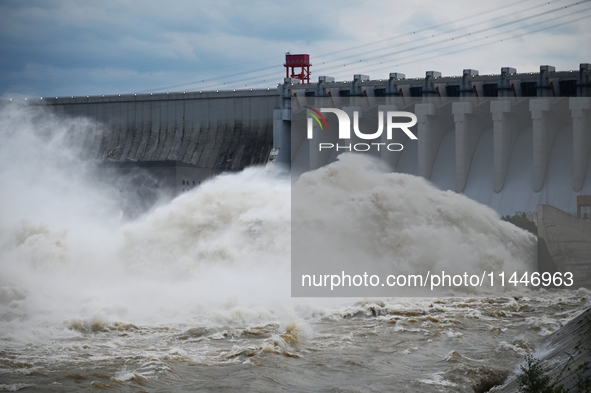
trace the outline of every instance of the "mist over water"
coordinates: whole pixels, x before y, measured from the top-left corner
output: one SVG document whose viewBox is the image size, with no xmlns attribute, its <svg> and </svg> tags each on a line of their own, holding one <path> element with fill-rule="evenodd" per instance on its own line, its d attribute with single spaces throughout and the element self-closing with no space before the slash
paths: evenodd
<svg viewBox="0 0 591 393">
<path fill-rule="evenodd" d="M 61 118 L 43 107 L 7 106 L 0 113 L 0 129 L 3 142 L 0 146 L 0 186 L 3 191 L 0 206 L 1 250 L 0 304 L 4 334 L 23 334 L 22 323 L 29 328 L 39 323 L 66 324 L 75 319 L 88 319 L 102 321 L 129 321 L 155 324 L 176 321 L 187 322 L 196 316 L 250 322 L 270 318 L 277 295 L 288 301 L 290 236 L 290 183 L 274 171 L 263 168 L 251 168 L 238 175 L 221 176 L 167 203 L 161 202 L 151 211 L 132 221 L 127 221 L 121 207 L 128 204 L 134 190 L 122 188 L 127 182 L 104 182 L 98 161 L 90 148 L 100 141 L 102 128 L 85 119 Z M 228 309 L 227 317 L 217 310 Z"/>
<path fill-rule="evenodd" d="M 426 269 L 519 271 L 530 269 L 535 259 L 535 237 L 499 219 L 495 212 L 455 193 L 438 191 L 422 179 L 389 172 L 380 163 L 359 155 L 343 155 L 336 163 L 303 175 L 295 184 L 280 168 L 258 167 L 214 178 L 172 200 L 164 196 L 143 214 L 132 179 L 115 177 L 100 164 L 99 148 L 105 129 L 87 119 L 61 117 L 41 106 L 7 105 L 0 110 L 0 390 L 60 391 L 63 386 L 152 391 L 170 391 L 170 386 L 192 390 L 278 391 L 278 386 L 311 391 L 327 391 L 337 386 L 352 387 L 352 391 L 385 391 L 395 385 L 408 392 L 468 391 L 502 381 L 525 354 L 535 350 L 540 338 L 553 331 L 588 304 L 589 291 L 533 292 L 503 288 L 507 292 L 482 293 L 469 288 L 453 289 L 462 298 L 291 298 L 291 264 L 294 230 L 306 234 L 307 251 L 328 239 L 350 267 L 376 268 L 384 273 L 415 273 Z M 320 252 L 309 254 L 320 266 L 326 256 Z"/>
<path fill-rule="evenodd" d="M 120 183 L 102 181 L 96 153 L 104 129 L 85 118 L 63 118 L 40 106 L 8 105 L 0 111 L 0 184 L 2 191 L 0 207 L 1 255 L 0 300 L 2 335 L 14 339 L 44 339 L 45 335 L 66 334 L 72 320 L 155 324 L 182 323 L 251 323 L 289 320 L 325 311 L 322 300 L 303 301 L 290 298 L 291 208 L 291 180 L 274 168 L 249 168 L 238 174 L 222 175 L 171 201 L 162 202 L 140 217 L 128 222 L 121 209 L 136 195 Z M 438 191 L 421 179 L 402 174 L 385 173 L 378 163 L 362 156 L 344 155 L 338 162 L 302 176 L 293 191 L 305 204 L 294 204 L 294 225 L 299 228 L 319 227 L 339 239 L 335 248 L 368 262 L 383 272 L 413 273 L 418 270 L 440 268 L 458 272 L 475 265 L 480 269 L 522 270 L 530 267 L 535 255 L 534 237 L 500 220 L 493 211 L 455 193 Z"/>
</svg>

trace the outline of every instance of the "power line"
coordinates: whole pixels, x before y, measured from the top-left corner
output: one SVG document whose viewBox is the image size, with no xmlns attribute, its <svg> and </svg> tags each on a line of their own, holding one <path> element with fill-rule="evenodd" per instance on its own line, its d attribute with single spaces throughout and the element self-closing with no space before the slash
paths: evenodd
<svg viewBox="0 0 591 393">
<path fill-rule="evenodd" d="M 403 53 L 411 53 L 420 49 L 449 42 L 479 34 L 528 20 L 564 10 L 565 9 L 585 3 L 591 0 L 584 0 L 575 3 L 545 11 L 532 15 L 486 28 L 430 43 L 418 45 L 413 47 L 383 55 L 377 55 L 364 59 L 344 64 L 343 66 L 358 64 L 358 62 L 378 59 L 382 59 L 387 56 L 391 56 Z M 228 85 L 232 86 L 239 82 L 246 82 L 253 81 L 253 78 L 244 78 L 238 80 L 222 83 L 213 83 L 199 87 L 202 88 L 208 88 L 217 86 Z M 578 12 L 574 12 L 569 14 L 559 16 L 551 19 L 547 19 L 531 25 L 529 27 L 548 22 L 549 21 L 572 15 Z M 316 73 L 323 72 L 327 64 L 335 63 L 339 60 L 331 60 L 323 62 L 323 66 L 314 70 Z M 464 29 L 482 24 L 484 22 L 479 22 L 466 26 L 459 27 L 443 33 L 446 34 L 450 32 Z M 522 10 L 526 11 L 557 2 L 562 0 L 550 1 L 542 5 L 538 5 Z M 506 16 L 506 14 L 499 17 L 491 18 L 485 22 L 494 21 Z M 490 36 L 491 38 L 497 36 L 508 33 L 505 31 Z M 424 41 L 421 37 L 408 43 L 419 41 Z M 418 54 L 406 56 L 405 58 L 424 54 L 419 52 Z M 215 78 L 220 81 L 227 78 Z M 466 20 L 468 17 L 458 18 Z M 509 31 L 518 30 L 520 27 Z M 192 85 L 192 83 L 188 83 L 186 86 Z M 457 44 L 452 47 L 458 48 Z M 342 51 L 335 51 L 334 53 L 338 53 Z M 273 67 L 267 67 L 264 69 L 269 69 Z M 424 32 L 430 28 L 425 28 Z M 445 24 L 434 25 L 440 26 Z M 369 52 L 361 52 L 364 54 Z M 252 73 L 260 71 L 256 70 Z"/>
<path fill-rule="evenodd" d="M 330 56 L 331 55 L 362 48 L 365 49 L 369 46 L 410 36 L 416 36 L 416 34 L 446 26 L 453 23 L 457 23 L 466 20 L 472 19 L 482 15 L 489 14 L 497 11 L 501 9 L 507 9 L 522 4 L 531 0 L 523 0 L 523 1 L 511 4 L 507 7 L 503 8 L 496 6 L 477 13 L 471 14 L 449 21 L 444 22 L 419 29 L 414 29 L 411 31 L 377 40 L 336 51 L 324 53 L 324 55 Z M 520 12 L 528 11 L 536 8 L 543 7 L 551 3 L 563 1 L 564 0 L 553 0 L 545 4 L 538 5 L 519 11 Z M 504 17 L 506 14 L 496 18 Z M 453 31 L 458 29 L 454 29 Z"/>
<path fill-rule="evenodd" d="M 355 64 L 361 61 L 368 61 L 380 58 L 384 58 L 388 56 L 392 56 L 429 47 L 434 46 L 475 35 L 492 30 L 496 30 L 500 28 L 519 23 L 535 18 L 557 12 L 591 1 L 591 0 L 584 0 L 575 3 L 545 11 L 537 14 L 531 15 L 525 17 L 486 28 L 443 39 L 415 46 L 409 49 L 404 49 L 384 54 L 380 54 L 343 64 L 345 66 Z M 362 54 L 375 53 L 375 51 L 368 51 L 360 53 Z M 473 27 L 478 25 L 481 23 L 476 23 L 465 27 Z M 419 38 L 411 42 L 421 41 L 425 41 Z M 466 28 L 464 27 L 451 30 L 455 31 Z M 498 33 L 495 35 L 507 33 L 505 32 Z M 565 16 L 572 15 L 573 13 L 565 15 Z M 387 48 L 382 50 L 382 51 L 387 50 Z M 336 61 L 330 61 L 334 63 Z"/>
<path fill-rule="evenodd" d="M 485 38 L 476 39 L 474 36 L 514 24 L 553 13 L 585 3 L 591 0 L 584 0 L 569 4 L 563 7 L 547 10 L 534 15 L 529 15 L 522 18 L 448 38 L 424 43 L 426 38 L 417 36 L 417 32 L 423 32 L 451 24 L 489 14 L 525 3 L 531 0 L 525 0 L 505 7 L 497 7 L 465 15 L 458 18 L 394 36 L 371 41 L 354 46 L 326 53 L 323 55 L 346 53 L 348 59 L 369 54 L 374 55 L 339 65 L 339 68 L 363 63 L 374 69 L 383 69 L 387 67 L 381 64 L 375 64 L 375 60 L 386 60 L 397 55 L 406 54 L 406 56 L 396 58 L 397 66 L 415 63 L 424 59 L 400 63 L 399 60 L 412 58 L 427 54 L 422 50 L 431 46 L 436 46 L 439 51 L 450 48 L 454 51 L 448 51 L 429 58 L 445 56 L 444 55 L 470 49 L 478 46 L 472 46 L 462 50 L 462 46 L 499 36 L 522 28 L 522 27 L 489 35 Z M 177 88 L 188 87 L 199 89 L 207 89 L 213 87 L 229 88 L 238 84 L 246 86 L 268 80 L 275 74 L 280 74 L 281 66 L 276 64 L 253 69 L 236 72 L 214 77 L 210 76 L 184 83 L 164 86 L 140 91 L 140 92 L 159 91 Z M 354 53 L 355 49 L 365 49 L 370 46 L 408 36 L 418 37 L 401 45 L 417 44 L 411 47 L 388 53 L 382 53 L 392 49 L 386 48 L 371 51 L 367 50 Z M 159 76 L 150 75 L 127 79 L 135 81 L 146 79 L 160 78 L 224 68 L 233 68 L 236 64 L 228 64 L 220 67 L 212 67 L 186 71 L 168 72 Z M 436 35 L 445 35 L 453 32 L 496 21 L 517 13 L 511 12 L 489 18 L 483 21 L 453 28 Z M 329 64 L 338 64 L 342 59 L 325 60 L 320 67 L 315 67 L 314 72 L 318 73 L 327 70 L 335 71 L 335 67 L 329 67 Z M 521 13 L 552 4 L 563 0 L 552 0 L 520 10 Z M 574 14 L 570 13 L 553 18 L 543 20 L 525 27 L 532 27 Z M 71 79 L 78 74 L 70 73 L 62 77 L 52 78 L 52 80 Z M 470 42 L 455 43 L 451 46 L 442 47 L 441 45 L 453 41 L 463 41 L 469 37 Z M 260 64 L 261 60 L 271 60 L 277 57 L 271 57 L 240 64 L 256 63 Z M 112 72 L 109 70 L 102 70 L 90 74 L 95 75 Z M 106 85 L 114 82 L 93 83 L 91 86 Z M 277 73 L 269 74 L 269 71 L 277 68 Z M 487 45 L 503 41 L 490 41 Z M 576 19 L 568 22 L 574 22 L 581 19 Z M 81 76 L 89 73 L 80 73 Z"/>
<path fill-rule="evenodd" d="M 482 44 L 474 45 L 465 48 L 461 48 L 451 52 L 447 52 L 450 54 L 457 53 L 468 50 L 480 47 L 491 45 L 500 42 L 511 40 L 518 38 L 538 32 L 544 31 L 575 22 L 591 18 L 591 14 L 583 16 L 549 26 L 541 28 L 528 32 L 505 38 L 495 42 L 491 42 Z M 439 55 L 436 56 L 432 55 L 431 56 L 425 57 L 418 59 L 405 63 L 398 64 L 398 66 L 410 64 L 439 57 L 441 56 Z"/>
<path fill-rule="evenodd" d="M 166 45 L 141 51 L 137 51 L 123 55 L 106 57 L 98 57 L 93 59 L 81 61 L 60 64 L 35 67 L 35 71 L 67 65 L 83 64 L 97 61 L 135 56 L 142 53 L 153 52 L 178 46 L 193 43 L 208 42 L 217 37 L 216 36 L 204 38 L 203 40 L 189 41 L 177 44 Z M 314 15 L 330 12 L 330 10 L 320 12 L 316 11 L 314 13 L 281 21 L 269 23 L 258 27 L 258 30 L 271 25 L 278 24 L 283 24 Z M 140 69 L 152 65 L 164 63 L 169 63 L 170 59 L 165 60 L 137 63 L 131 66 L 135 66 L 134 70 Z M 81 72 L 70 73 L 66 76 L 56 78 L 51 76 L 51 80 L 70 79 L 74 76 L 81 75 L 87 76 L 90 72 L 80 71 Z M 319 32 L 331 30 L 333 28 L 319 28 L 300 35 L 300 37 L 316 34 Z M 111 73 L 113 70 L 103 69 L 102 70 L 90 71 L 93 75 L 97 75 Z M 233 53 L 235 49 L 231 48 L 212 52 L 208 52 L 208 55 L 219 53 Z M 28 76 L 23 79 L 42 81 L 46 78 L 38 76 Z M 243 46 L 239 49 L 251 48 L 268 45 L 266 43 L 255 45 Z M 427 4 L 412 8 L 411 10 L 420 8 L 437 3 L 443 0 L 438 0 Z M 249 28 L 240 30 L 236 33 L 249 33 L 254 30 Z M 357 0 L 346 6 L 340 6 L 340 10 L 353 5 L 359 5 Z M 175 75 L 181 73 L 190 73 L 196 71 L 186 71 L 167 73 L 169 75 Z M 221 67 L 212 67 L 198 70 L 200 72 L 212 69 L 217 69 Z M 23 78 L 9 80 L 6 82 L 13 82 L 22 80 Z M 235 63 L 228 66 L 224 66 L 224 68 L 235 66 Z M 251 62 L 260 62 L 261 58 L 256 60 Z M 182 57 L 176 59 L 178 62 Z M 272 58 L 268 58 L 264 60 L 269 60 Z"/>
<path fill-rule="evenodd" d="M 102 57 L 104 56 L 53 65 L 43 66 L 37 67 L 38 70 L 43 68 L 60 67 L 79 64 L 94 63 L 101 60 L 105 60 L 123 58 L 132 58 L 144 53 L 153 52 L 189 44 L 211 41 L 213 37 L 209 36 L 199 40 L 186 41 L 179 43 L 163 45 L 153 48 L 129 52 L 121 55 Z M 333 6 L 323 11 L 316 10 L 312 13 L 299 16 L 293 16 L 289 19 L 285 19 L 264 24 L 265 25 L 251 26 L 239 30 L 234 33 L 238 35 L 248 33 L 252 33 L 253 31 L 260 30 L 268 26 L 288 23 L 298 19 L 304 19 L 311 16 L 327 13 L 333 11 Z M 357 5 L 364 0 L 353 0 L 347 4 L 339 6 L 342 9 Z"/>
<path fill-rule="evenodd" d="M 71 80 L 78 75 L 83 76 L 88 76 L 90 72 L 84 71 L 69 73 L 66 75 L 59 77 L 51 77 L 52 80 Z M 197 71 L 191 70 L 189 71 L 182 71 L 167 73 L 165 75 L 157 76 L 152 75 L 138 78 L 133 78 L 133 80 L 139 80 L 157 77 L 163 77 L 171 75 L 175 75 L 191 73 Z M 494 8 L 479 12 L 470 14 L 469 14 L 451 21 L 453 23 L 470 18 L 476 17 L 494 10 Z M 90 75 L 96 75 L 112 73 L 113 69 L 105 69 L 98 71 L 91 71 Z M 24 79 L 41 81 L 47 78 L 40 76 L 29 76 Z M 301 36 L 313 35 L 319 31 L 324 31 L 331 30 L 331 28 L 325 28 L 323 29 L 315 30 L 306 34 L 302 34 Z M 426 30 L 439 27 L 446 24 L 442 23 L 423 28 Z M 223 68 L 221 67 L 211 67 L 209 68 L 202 68 L 198 70 L 200 72 L 209 70 Z M 430 5 L 437 3 L 438 2 L 433 2 L 417 7 L 411 8 L 410 10 L 418 9 Z M 157 64 L 161 62 L 159 60 L 158 62 L 142 63 L 142 69 L 151 64 Z M 510 4 L 509 7 L 515 6 L 522 3 L 530 1 L 531 0 L 524 0 L 519 3 Z M 350 47 L 339 51 L 333 52 L 336 53 L 350 51 Z M 131 55 L 147 52 L 148 50 L 131 53 Z M 220 53 L 229 52 L 233 50 L 226 50 L 215 52 L 213 53 Z M 226 68 L 234 66 L 234 63 L 223 67 Z M 172 46 L 164 45 L 166 46 L 159 47 L 162 49 L 167 48 Z M 373 44 L 371 42 L 361 46 L 363 47 Z M 5 81 L 8 82 L 21 81 L 19 80 L 9 80 Z M 257 60 L 250 63 L 258 63 L 261 59 Z M 97 58 L 89 61 L 95 61 L 101 58 Z M 394 11 L 399 15 L 400 10 Z M 561 0 L 554 0 L 548 3 L 556 1 L 563 1 Z M 107 82 L 99 84 L 108 84 L 111 82 Z M 35 68 L 38 70 L 45 67 Z M 265 60 L 269 60 L 272 58 L 262 59 Z M 282 22 L 273 22 L 277 24 Z M 116 56 L 109 58 L 118 58 Z M 339 7 L 342 9 L 347 7 Z M 128 54 L 124 56 L 118 56 L 120 57 L 124 57 Z M 244 63 L 240 64 L 244 66 Z"/>
<path fill-rule="evenodd" d="M 566 21 L 537 29 L 531 31 L 497 40 L 488 42 L 483 44 L 480 43 L 462 48 L 456 48 L 453 50 L 446 52 L 446 54 L 453 54 L 458 53 L 472 49 L 495 44 L 501 42 L 507 41 L 522 37 L 534 33 L 544 31 L 575 22 L 591 18 L 591 14 L 587 15 L 584 15 L 577 18 Z M 397 64 L 396 66 L 414 64 L 428 60 L 437 58 L 439 59 L 443 56 L 440 54 L 432 54 L 427 56 L 418 58 L 407 62 Z M 368 72 L 374 70 L 379 70 L 387 68 L 379 65 L 379 68 L 369 69 L 365 70 Z M 227 83 L 227 87 L 234 86 L 230 83 Z M 241 81 L 233 81 L 233 83 L 237 83 Z"/>
</svg>

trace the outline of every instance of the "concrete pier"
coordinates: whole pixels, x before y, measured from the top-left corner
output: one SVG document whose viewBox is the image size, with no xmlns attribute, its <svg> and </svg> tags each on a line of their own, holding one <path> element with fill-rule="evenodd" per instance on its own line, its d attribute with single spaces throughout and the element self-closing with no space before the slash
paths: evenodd
<svg viewBox="0 0 591 393">
<path fill-rule="evenodd" d="M 567 272 L 572 273 L 574 285 L 569 288 L 577 288 L 582 287 L 591 288 L 591 222 L 581 219 L 548 205 L 539 205 L 537 217 L 538 235 L 538 271 L 552 273 L 559 272 L 563 274 Z"/>
</svg>

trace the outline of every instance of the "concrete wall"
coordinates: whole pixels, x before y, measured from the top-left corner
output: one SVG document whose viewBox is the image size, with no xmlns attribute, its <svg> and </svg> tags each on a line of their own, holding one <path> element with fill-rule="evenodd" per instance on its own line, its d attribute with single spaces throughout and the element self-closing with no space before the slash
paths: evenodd
<svg viewBox="0 0 591 393">
<path fill-rule="evenodd" d="M 537 217 L 538 221 L 538 271 L 543 272 L 572 272 L 575 284 L 571 288 L 583 287 L 591 288 L 591 222 L 575 217 L 549 205 L 539 205 Z"/>
<path fill-rule="evenodd" d="M 368 105 L 367 117 L 372 118 L 380 105 L 396 106 L 397 110 L 414 112 L 418 117 L 417 132 L 418 140 L 396 141 L 404 144 L 404 150 L 386 159 L 394 171 L 425 177 L 440 189 L 460 192 L 496 210 L 501 215 L 512 215 L 518 211 L 535 212 L 539 203 L 550 204 L 569 212 L 576 212 L 576 195 L 591 193 L 591 64 L 581 63 L 577 71 L 557 71 L 551 66 L 540 66 L 540 73 L 518 73 L 514 68 L 504 67 L 498 75 L 479 75 L 477 70 L 466 69 L 457 76 L 441 76 L 440 72 L 428 71 L 424 78 L 406 78 L 403 74 L 391 73 L 389 79 L 373 80 L 366 76 L 355 75 L 353 81 L 339 82 L 330 77 L 320 76 L 318 83 L 301 85 L 288 78 L 279 86 L 280 106 L 274 113 L 275 148 L 292 151 L 291 161 L 287 154 L 281 154 L 279 161 L 301 167 L 327 164 L 337 159 L 337 154 L 312 156 L 306 146 L 297 146 L 289 137 L 292 106 L 296 116 L 303 99 L 326 98 L 339 108 L 357 98 Z"/>
<path fill-rule="evenodd" d="M 210 169 L 215 172 L 241 169 L 247 166 L 266 163 L 273 141 L 272 111 L 278 104 L 278 94 L 273 90 L 221 91 L 92 97 L 68 97 L 46 98 L 42 100 L 44 104 L 71 116 L 86 116 L 97 120 L 107 126 L 103 139 L 92 147 L 94 154 L 112 160 L 157 161 L 174 160 Z"/>
<path fill-rule="evenodd" d="M 545 339 L 545 347 L 549 349 L 540 359 L 543 372 L 550 377 L 551 381 L 563 386 L 566 392 L 586 392 L 584 382 L 591 380 L 591 330 L 591 309 L 588 309 Z M 504 386 L 493 389 L 497 393 L 519 393 L 519 386 L 516 377 L 512 377 Z"/>
<path fill-rule="evenodd" d="M 411 140 L 402 135 L 396 140 L 405 146 L 400 153 L 388 153 L 393 159 L 387 161 L 394 171 L 425 177 L 438 188 L 463 193 L 473 199 L 494 209 L 501 215 L 513 215 L 516 211 L 535 212 L 538 204 L 550 204 L 570 213 L 576 212 L 576 196 L 582 194 L 591 194 L 591 152 L 589 148 L 591 130 L 589 120 L 591 113 L 591 99 L 582 97 L 544 98 L 468 99 L 464 101 L 444 99 L 429 103 L 423 101 L 405 104 L 399 97 L 391 102 L 400 110 L 415 113 L 419 121 L 413 129 L 419 140 Z M 292 140 L 292 167 L 314 168 L 335 161 L 338 155 L 334 148 L 331 155 L 316 155 L 313 164 L 308 140 Z M 362 113 L 365 118 L 375 119 L 381 104 L 374 104 Z M 346 145 L 347 141 L 339 141 L 337 135 L 322 134 L 333 138 L 322 142 Z M 292 109 L 295 116 L 305 116 L 305 110 Z M 286 120 L 276 120 L 282 124 Z"/>
</svg>

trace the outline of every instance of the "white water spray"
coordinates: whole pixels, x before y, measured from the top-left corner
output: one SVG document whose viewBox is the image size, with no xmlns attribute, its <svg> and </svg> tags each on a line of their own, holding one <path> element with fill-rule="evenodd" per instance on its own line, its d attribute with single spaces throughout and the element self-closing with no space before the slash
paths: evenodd
<svg viewBox="0 0 591 393">
<path fill-rule="evenodd" d="M 128 194 L 100 180 L 95 162 L 87 152 L 100 142 L 102 128 L 86 119 L 60 118 L 42 107 L 11 106 L 0 108 L 0 294 L 0 339 L 29 341 L 69 333 L 72 325 L 84 320 L 99 324 L 120 321 L 138 324 L 248 324 L 278 321 L 286 324 L 296 316 L 305 317 L 323 310 L 318 301 L 302 301 L 290 298 L 290 264 L 292 217 L 290 180 L 267 168 L 249 168 L 238 174 L 222 175 L 131 222 L 125 221 L 121 207 Z M 353 253 L 408 271 L 420 267 L 452 266 L 459 267 L 472 263 L 512 270 L 525 268 L 535 257 L 534 237 L 501 221 L 493 211 L 452 192 L 439 192 L 423 180 L 406 175 L 384 172 L 373 162 L 359 156 L 343 156 L 339 162 L 302 176 L 292 195 L 306 195 L 313 204 L 306 209 L 293 211 L 293 225 L 326 227 L 346 241 L 342 246 Z M 354 243 L 349 242 L 354 233 L 363 235 Z"/>
</svg>

